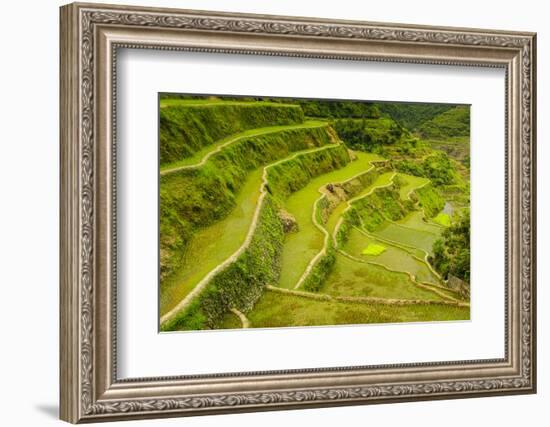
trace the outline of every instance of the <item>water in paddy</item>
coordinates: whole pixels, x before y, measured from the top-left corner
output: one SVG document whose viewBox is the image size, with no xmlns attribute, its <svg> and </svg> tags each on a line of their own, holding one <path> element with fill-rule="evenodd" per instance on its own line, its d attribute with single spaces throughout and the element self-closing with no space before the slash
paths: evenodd
<svg viewBox="0 0 550 427">
<path fill-rule="evenodd" d="M 431 272 L 426 263 L 419 260 L 413 256 L 414 250 L 408 250 L 394 246 L 378 239 L 368 236 L 357 229 L 353 229 L 350 233 L 348 241 L 343 250 L 353 256 L 370 262 L 374 262 L 385 266 L 392 270 L 411 273 L 417 280 L 437 284 L 439 284 L 437 277 Z M 376 256 L 363 254 L 363 249 L 370 244 L 377 244 L 385 247 L 385 251 Z M 422 260 L 422 254 L 418 254 Z"/>
<path fill-rule="evenodd" d="M 420 210 L 415 210 L 406 215 L 405 217 L 400 220 L 396 221 L 396 223 L 407 227 L 440 235 L 443 230 L 442 226 L 435 224 L 432 222 L 427 222 L 424 218 L 424 213 Z"/>
<path fill-rule="evenodd" d="M 402 225 L 390 222 L 387 221 L 372 234 L 376 237 L 380 237 L 383 239 L 387 239 L 403 245 L 417 247 L 429 253 L 432 253 L 432 244 L 439 238 L 439 234 Z"/>
</svg>

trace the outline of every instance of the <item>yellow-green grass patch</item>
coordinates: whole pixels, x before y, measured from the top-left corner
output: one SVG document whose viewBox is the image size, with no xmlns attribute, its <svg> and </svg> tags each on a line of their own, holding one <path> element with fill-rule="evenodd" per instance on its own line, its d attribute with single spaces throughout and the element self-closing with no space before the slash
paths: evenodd
<svg viewBox="0 0 550 427">
<path fill-rule="evenodd" d="M 163 315 L 179 303 L 195 286 L 206 274 L 238 250 L 245 240 L 252 221 L 260 193 L 263 167 L 255 170 L 249 174 L 235 201 L 236 205 L 229 215 L 223 219 L 196 231 L 189 243 L 183 256 L 180 268 L 172 275 L 166 278 L 161 285 L 160 300 L 160 314 Z"/>
<path fill-rule="evenodd" d="M 451 224 L 451 218 L 449 214 L 441 212 L 437 216 L 433 218 L 433 221 L 446 227 L 449 227 Z"/>
<path fill-rule="evenodd" d="M 348 201 L 344 201 L 334 208 L 334 210 L 330 214 L 325 225 L 325 229 L 332 235 L 339 220 L 341 216 L 348 206 Z M 352 198 L 354 199 L 359 199 L 369 193 L 375 188 L 389 184 L 394 174 L 393 172 L 387 172 L 378 176 L 372 184 L 366 187 L 359 193 Z"/>
<path fill-rule="evenodd" d="M 369 243 L 367 247 L 362 250 L 361 254 L 363 255 L 372 256 L 376 257 L 380 255 L 384 252 L 386 251 L 386 247 L 382 245 L 374 243 Z"/>
</svg>

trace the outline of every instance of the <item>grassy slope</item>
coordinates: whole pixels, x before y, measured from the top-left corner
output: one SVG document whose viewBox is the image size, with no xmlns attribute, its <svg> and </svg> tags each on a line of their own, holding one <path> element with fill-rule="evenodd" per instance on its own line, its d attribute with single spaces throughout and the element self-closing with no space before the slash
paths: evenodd
<svg viewBox="0 0 550 427">
<path fill-rule="evenodd" d="M 160 180 L 160 235 L 161 257 L 161 282 L 173 273 L 179 264 L 188 243 L 199 228 L 208 226 L 226 217 L 237 205 L 236 199 L 250 172 L 298 151 L 323 146 L 333 142 L 334 138 L 330 133 L 328 126 L 310 128 L 300 128 L 246 138 L 228 146 L 208 159 L 204 165 L 197 169 L 184 169 L 162 176 Z"/>
<path fill-rule="evenodd" d="M 358 153 L 358 158 L 343 168 L 315 178 L 305 187 L 291 195 L 285 202 L 285 209 L 296 218 L 299 228 L 298 232 L 287 235 L 283 251 L 281 278 L 279 285 L 286 288 L 292 288 L 296 283 L 310 261 L 323 247 L 324 236 L 313 222 L 312 217 L 314 201 L 320 197 L 319 188 L 329 183 L 334 183 L 344 181 L 370 168 L 372 160 L 378 159 L 376 155 L 365 153 Z"/>
<path fill-rule="evenodd" d="M 249 174 L 235 201 L 236 206 L 227 217 L 195 232 L 186 249 L 186 256 L 182 259 L 181 268 L 178 269 L 162 283 L 160 297 L 160 313 L 164 314 L 193 289 L 196 283 L 211 270 L 237 250 L 244 241 L 254 213 L 260 192 L 263 168 L 258 168 Z"/>
<path fill-rule="evenodd" d="M 314 128 L 326 126 L 326 122 L 320 121 L 314 121 L 310 120 L 296 125 L 276 126 L 269 126 L 247 130 L 221 139 L 209 145 L 204 147 L 190 156 L 180 160 L 162 165 L 160 168 L 161 172 L 175 169 L 186 166 L 195 165 L 211 153 L 216 152 L 216 150 L 225 148 L 225 147 L 241 140 L 264 135 L 291 130 L 307 128 Z"/>
<path fill-rule="evenodd" d="M 254 310 L 247 314 L 252 327 L 320 326 L 325 325 L 408 322 L 427 321 L 469 320 L 469 308 L 436 305 L 393 306 L 374 304 L 347 303 L 334 301 L 318 301 L 296 296 L 266 291 L 257 303 Z M 228 315 L 221 327 L 235 328 L 236 324 Z"/>
<path fill-rule="evenodd" d="M 355 196 L 354 195 L 353 199 L 358 199 L 373 191 L 373 189 L 389 184 L 394 173 L 392 172 L 386 172 L 376 177 L 373 183 L 365 188 Z M 343 202 L 338 205 L 331 213 L 326 222 L 325 227 L 328 232 L 332 235 L 339 220 L 341 216 L 348 206 L 348 202 Z"/>
<path fill-rule="evenodd" d="M 389 271 L 381 266 L 355 261 L 338 252 L 336 263 L 321 292 L 332 295 L 407 299 L 440 300 L 441 298 L 434 293 L 416 286 L 411 282 L 407 274 Z"/>
<path fill-rule="evenodd" d="M 466 165 L 469 165 L 470 149 L 470 136 L 455 136 L 441 139 L 429 139 L 423 140 L 428 144 L 435 149 L 446 152 L 450 157 Z"/>
<path fill-rule="evenodd" d="M 429 183 L 429 179 L 401 173 L 397 175 L 404 180 L 405 184 L 400 187 L 400 196 L 402 200 L 406 200 L 410 198 L 409 196 L 412 191 Z"/>
<path fill-rule="evenodd" d="M 206 147 L 228 136 L 248 130 L 268 126 L 301 124 L 304 120 L 304 116 L 302 111 L 298 106 L 282 104 L 262 103 L 238 103 L 216 102 L 192 103 L 180 100 L 163 100 L 159 111 L 160 141 L 160 162 L 162 166 L 192 156 Z"/>
<path fill-rule="evenodd" d="M 415 306 L 395 307 L 315 301 L 267 292 L 248 315 L 253 327 L 318 325 L 325 324 L 396 322 L 400 321 L 464 319 L 469 317 L 469 310 L 443 306 Z M 357 166 L 366 153 L 360 153 L 359 160 L 339 169 L 309 180 L 309 171 L 299 171 L 301 164 L 289 170 L 291 176 L 295 173 L 301 175 L 294 187 L 291 180 L 281 172 L 270 188 L 278 200 L 285 200 L 285 208 L 299 220 L 300 232 L 286 236 L 282 260 L 282 285 L 289 288 L 298 279 L 307 264 L 323 245 L 323 235 L 313 224 L 311 217 L 314 202 L 320 195 L 318 190 L 321 185 L 345 180 L 365 170 Z M 383 268 L 351 260 L 339 254 L 331 279 L 323 291 L 337 295 L 375 296 L 390 298 L 441 299 L 436 294 L 414 286 L 406 275 L 388 271 Z M 238 188 L 231 188 L 231 192 L 238 196 L 231 201 L 236 214 L 216 230 L 217 221 L 205 236 L 200 251 L 189 245 L 189 251 L 193 253 L 193 259 L 212 259 L 211 266 L 219 264 L 215 259 L 221 248 L 238 247 L 241 240 L 233 234 L 233 230 L 244 231 L 247 214 L 249 216 L 259 189 L 257 173 L 262 168 L 248 169 L 243 180 L 236 176 L 232 178 L 230 188 L 235 182 Z M 351 233 L 347 248 L 355 256 L 376 261 L 382 260 L 385 265 L 404 266 L 421 280 L 431 275 L 426 266 L 410 257 L 406 251 L 357 233 Z M 396 224 L 384 224 L 380 231 L 387 236 L 402 237 L 398 241 L 426 248 L 425 236 L 434 237 L 442 228 L 423 221 L 418 212 L 413 212 L 397 222 L 415 228 L 401 227 Z M 219 106 L 220 102 L 215 100 L 161 100 L 161 110 L 168 111 L 173 108 L 205 110 Z M 199 147 L 188 160 L 178 160 L 177 166 L 193 163 L 200 159 L 208 152 L 241 135 L 227 134 L 223 139 L 211 140 L 207 148 Z M 253 104 L 266 110 L 289 106 L 282 103 L 225 101 L 225 108 L 243 109 Z M 411 191 L 427 181 L 423 178 L 403 175 L 406 182 L 399 190 L 399 197 L 404 200 Z M 360 253 L 370 243 L 383 244 L 388 250 L 377 256 L 365 256 Z M 329 217 L 326 227 L 332 230 L 346 203 L 341 203 Z M 274 131 L 277 127 L 267 125 L 263 130 L 244 130 L 243 139 Z M 244 150 L 232 150 L 232 155 L 246 156 L 245 144 L 240 144 Z M 432 206 L 432 195 L 427 191 L 423 198 Z M 304 311 L 298 314 L 291 307 L 295 302 Z M 382 131 L 386 127 L 382 120 L 376 122 Z M 344 318 L 353 318 L 365 318 L 353 321 L 340 321 Z M 322 321 L 323 311 L 332 320 Z M 229 327 L 235 327 L 235 321 L 227 320 Z M 293 123 L 283 127 L 294 128 Z M 279 303 L 283 300 L 287 301 L 289 305 Z M 307 185 L 300 189 L 307 179 Z M 391 320 L 387 316 L 392 311 Z M 279 320 L 284 323 L 274 325 Z M 349 172 L 355 166 L 354 173 Z M 305 125 L 315 126 L 310 122 Z"/>
</svg>

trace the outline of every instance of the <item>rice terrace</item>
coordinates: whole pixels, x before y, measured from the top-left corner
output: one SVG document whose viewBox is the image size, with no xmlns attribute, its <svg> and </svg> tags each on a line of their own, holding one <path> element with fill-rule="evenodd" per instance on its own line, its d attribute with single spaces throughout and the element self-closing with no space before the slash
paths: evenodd
<svg viewBox="0 0 550 427">
<path fill-rule="evenodd" d="M 159 322 L 161 331 L 171 331 L 462 320 L 470 319 L 470 109 L 468 105 L 282 98 L 159 94 L 160 227 L 160 261 Z"/>
</svg>

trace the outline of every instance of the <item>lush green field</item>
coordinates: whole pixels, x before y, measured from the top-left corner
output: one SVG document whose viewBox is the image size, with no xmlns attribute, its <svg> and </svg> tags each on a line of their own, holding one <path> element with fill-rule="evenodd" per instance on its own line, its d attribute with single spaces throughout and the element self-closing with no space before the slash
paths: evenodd
<svg viewBox="0 0 550 427">
<path fill-rule="evenodd" d="M 418 258 L 423 259 L 422 256 L 415 258 L 413 249 L 408 251 L 395 245 L 391 245 L 378 239 L 369 236 L 365 233 L 357 229 L 352 229 L 347 242 L 343 249 L 347 253 L 363 260 L 381 264 L 392 270 L 397 271 L 409 272 L 419 280 L 439 284 L 438 278 L 431 272 L 426 263 L 418 260 Z M 379 245 L 384 245 L 385 251 L 378 254 L 364 254 L 364 248 L 374 244 Z"/>
<path fill-rule="evenodd" d="M 382 265 L 377 265 L 366 262 L 360 262 L 338 253 L 336 262 L 333 270 L 321 291 L 330 295 L 347 296 L 370 297 L 417 300 L 441 300 L 440 296 L 430 291 L 417 286 L 411 281 L 407 272 L 390 271 Z"/>
<path fill-rule="evenodd" d="M 348 201 L 338 204 L 334 210 L 330 214 L 324 226 L 331 236 L 333 235 L 337 224 L 346 210 L 353 201 L 359 199 L 372 192 L 375 188 L 383 187 L 391 183 L 392 178 L 395 173 L 393 172 L 386 172 L 378 175 L 375 180 L 371 184 L 364 188 L 352 199 Z"/>
<path fill-rule="evenodd" d="M 440 305 L 417 305 L 397 306 L 377 304 L 368 304 L 331 301 L 319 301 L 291 295 L 284 295 L 270 291 L 266 291 L 253 310 L 247 315 L 252 327 L 260 328 L 294 326 L 315 326 L 353 324 L 384 323 L 434 321 L 469 320 L 470 316 L 469 308 Z M 222 328 L 241 328 L 240 324 L 232 314 L 228 314 L 221 325 Z"/>
<path fill-rule="evenodd" d="M 200 149 L 188 157 L 169 163 L 160 166 L 161 174 L 180 168 L 197 166 L 209 156 L 227 146 L 240 141 L 250 141 L 251 138 L 274 133 L 292 130 L 308 128 L 316 128 L 326 126 L 326 122 L 309 120 L 296 125 L 276 126 L 270 126 L 252 129 L 228 136 Z"/>
<path fill-rule="evenodd" d="M 404 226 L 390 222 L 384 222 L 377 230 L 372 233 L 375 237 L 379 237 L 408 246 L 416 247 L 426 252 L 431 253 L 433 243 L 438 239 L 439 235 L 431 232 Z"/>
<path fill-rule="evenodd" d="M 160 134 L 160 305 L 161 331 L 244 327 L 240 319 L 231 309 L 245 314 L 252 327 L 307 326 L 374 323 L 461 320 L 469 319 L 467 300 L 457 307 L 458 293 L 445 287 L 448 274 L 469 282 L 469 166 L 464 145 L 469 142 L 469 108 L 465 106 L 232 97 L 161 95 L 159 108 Z"/>
</svg>

